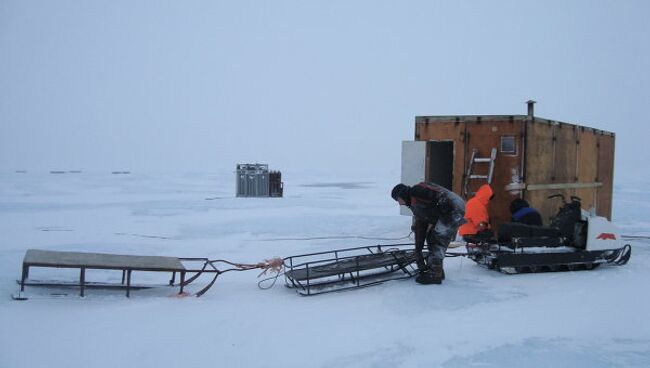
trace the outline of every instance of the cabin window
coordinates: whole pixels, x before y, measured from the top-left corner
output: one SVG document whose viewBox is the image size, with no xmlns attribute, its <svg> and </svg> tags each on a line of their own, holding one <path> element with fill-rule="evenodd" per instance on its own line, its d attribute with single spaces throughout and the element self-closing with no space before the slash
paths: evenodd
<svg viewBox="0 0 650 368">
<path fill-rule="evenodd" d="M 501 139 L 501 143 L 500 152 L 504 154 L 516 155 L 516 141 L 514 136 L 502 136 Z"/>
</svg>

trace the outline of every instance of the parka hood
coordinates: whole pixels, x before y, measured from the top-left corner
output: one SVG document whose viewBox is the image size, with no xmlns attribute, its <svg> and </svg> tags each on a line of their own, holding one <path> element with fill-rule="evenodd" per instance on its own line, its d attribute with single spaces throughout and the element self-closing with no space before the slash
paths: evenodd
<svg viewBox="0 0 650 368">
<path fill-rule="evenodd" d="M 493 191 L 489 184 L 483 184 L 478 190 L 475 195 L 475 198 L 481 203 L 486 206 L 487 206 L 493 194 Z"/>
</svg>

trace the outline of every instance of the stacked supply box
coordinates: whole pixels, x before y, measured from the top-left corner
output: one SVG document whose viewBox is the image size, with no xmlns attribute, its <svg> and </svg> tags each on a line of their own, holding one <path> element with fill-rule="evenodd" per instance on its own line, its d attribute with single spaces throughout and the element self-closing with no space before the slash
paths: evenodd
<svg viewBox="0 0 650 368">
<path fill-rule="evenodd" d="M 283 193 L 283 184 L 281 181 L 281 173 L 278 171 L 269 171 L 268 164 L 254 164 L 238 164 L 236 170 L 236 197 L 282 197 Z"/>
</svg>

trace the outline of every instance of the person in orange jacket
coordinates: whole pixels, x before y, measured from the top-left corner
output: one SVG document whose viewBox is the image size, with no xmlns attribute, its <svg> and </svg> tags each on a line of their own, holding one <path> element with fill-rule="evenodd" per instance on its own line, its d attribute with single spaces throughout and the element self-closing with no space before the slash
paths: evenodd
<svg viewBox="0 0 650 368">
<path fill-rule="evenodd" d="M 479 188 L 474 197 L 467 201 L 465 216 L 466 223 L 459 228 L 459 234 L 466 240 L 469 238 L 484 237 L 491 233 L 489 221 L 489 202 L 494 196 L 493 191 L 489 184 L 484 184 Z"/>
</svg>

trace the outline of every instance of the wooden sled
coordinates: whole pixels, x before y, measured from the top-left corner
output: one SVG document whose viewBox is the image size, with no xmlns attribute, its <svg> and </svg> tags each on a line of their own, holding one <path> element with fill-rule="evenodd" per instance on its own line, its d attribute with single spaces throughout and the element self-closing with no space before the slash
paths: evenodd
<svg viewBox="0 0 650 368">
<path fill-rule="evenodd" d="M 206 258 L 184 258 L 156 256 L 121 255 L 111 254 L 78 252 L 56 251 L 28 249 L 23 260 L 21 279 L 17 281 L 20 286 L 20 292 L 11 296 L 16 300 L 25 300 L 29 298 L 24 295 L 25 286 L 52 287 L 79 287 L 79 296 L 83 297 L 87 288 L 121 289 L 125 291 L 126 297 L 130 297 L 131 290 L 149 288 L 155 285 L 132 285 L 132 275 L 133 271 L 142 272 L 167 272 L 172 274 L 168 286 L 179 286 L 179 295 L 184 295 L 184 288 L 204 274 L 214 274 L 213 279 L 204 288 L 192 295 L 201 296 L 211 288 L 220 274 L 230 271 L 241 271 L 251 268 L 243 268 L 239 265 L 223 260 L 210 260 Z M 29 280 L 29 271 L 33 267 L 79 269 L 79 275 L 78 282 L 50 280 Z M 114 270 L 122 272 L 121 283 L 86 282 L 86 270 L 104 270 Z M 235 267 L 225 269 L 216 268 L 216 263 L 224 263 Z M 176 274 L 180 275 L 180 281 L 176 283 Z"/>
</svg>

